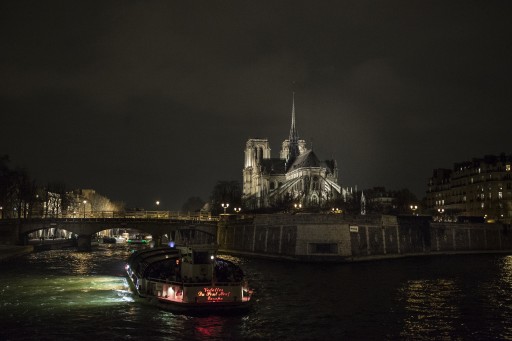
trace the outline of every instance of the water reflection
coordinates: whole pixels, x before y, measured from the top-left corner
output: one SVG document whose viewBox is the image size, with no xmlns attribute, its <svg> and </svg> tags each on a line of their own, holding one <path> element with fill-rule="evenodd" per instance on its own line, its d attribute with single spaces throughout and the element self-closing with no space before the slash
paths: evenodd
<svg viewBox="0 0 512 341">
<path fill-rule="evenodd" d="M 90 252 L 72 252 L 60 250 L 52 250 L 50 251 L 42 252 L 30 254 L 27 258 L 32 264 L 43 264 L 48 265 L 49 270 L 62 273 L 68 273 L 76 275 L 87 275 L 94 274 L 98 256 Z M 59 258 L 62 262 L 55 262 L 55 258 Z"/>
<path fill-rule="evenodd" d="M 502 275 L 501 279 L 503 283 L 508 289 L 512 289 L 512 256 L 506 256 L 501 259 Z"/>
<path fill-rule="evenodd" d="M 503 330 L 498 333 L 499 337 L 505 339 L 512 340 L 512 324 L 504 322 L 507 321 L 512 321 L 512 256 L 507 256 L 500 259 L 498 262 L 501 269 L 501 276 L 495 285 L 490 291 L 494 293 L 494 297 L 489 298 L 495 307 L 499 307 L 499 310 L 502 311 L 502 319 L 503 323 L 501 323 Z"/>
<path fill-rule="evenodd" d="M 208 317 L 198 318 L 194 324 L 195 333 L 198 337 L 198 339 L 204 339 L 219 338 L 223 334 L 223 330 L 225 319 L 218 316 L 206 316 Z"/>
<path fill-rule="evenodd" d="M 104 245 L 87 254 L 73 250 L 49 251 L 30 255 L 0 265 L 3 286 L 0 290 L 0 340 L 62 339 L 67 340 L 89 340 L 93 334 L 96 339 L 207 340 L 273 339 L 278 340 L 365 340 L 370 339 L 381 340 L 512 340 L 512 256 L 490 255 L 421 258 L 353 264 L 311 264 L 289 263 L 230 257 L 236 263 L 242 263 L 250 284 L 255 291 L 255 307 L 249 314 L 241 316 L 196 316 L 176 315 L 140 301 L 129 291 L 124 274 L 124 261 L 130 254 L 129 247 Z"/>
<path fill-rule="evenodd" d="M 403 329 L 401 336 L 406 338 L 423 339 L 430 339 L 434 338 L 449 339 L 459 323 L 460 315 L 460 311 L 457 303 L 460 299 L 461 291 L 453 280 L 443 279 L 435 280 L 411 280 L 406 282 L 403 288 L 399 289 L 398 294 L 398 299 L 402 301 L 406 312 L 403 323 Z"/>
</svg>

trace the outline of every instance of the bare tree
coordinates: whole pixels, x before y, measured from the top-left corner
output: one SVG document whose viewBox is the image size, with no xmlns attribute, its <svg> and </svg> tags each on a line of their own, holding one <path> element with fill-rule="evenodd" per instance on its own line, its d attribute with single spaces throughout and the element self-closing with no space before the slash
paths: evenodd
<svg viewBox="0 0 512 341">
<path fill-rule="evenodd" d="M 203 207 L 205 203 L 200 197 L 194 196 L 193 197 L 189 197 L 185 203 L 182 206 L 181 210 L 184 212 L 195 212 L 199 211 Z"/>
<path fill-rule="evenodd" d="M 36 190 L 35 181 L 31 180 L 26 169 L 17 169 L 14 171 L 9 172 L 9 178 L 7 190 L 7 194 L 9 205 L 15 212 L 14 216 L 19 219 L 28 217 L 28 214 L 35 200 Z"/>
<path fill-rule="evenodd" d="M 119 210 L 116 204 L 112 203 L 108 198 L 104 196 L 94 192 L 87 198 L 91 204 L 91 208 L 92 212 L 101 214 L 103 213 L 110 212 L 114 212 Z"/>
<path fill-rule="evenodd" d="M 237 206 L 241 206 L 241 189 L 240 184 L 236 181 L 218 181 L 213 190 L 211 195 L 212 211 L 215 214 L 221 212 L 221 203 L 229 203 L 233 207 Z"/>
</svg>

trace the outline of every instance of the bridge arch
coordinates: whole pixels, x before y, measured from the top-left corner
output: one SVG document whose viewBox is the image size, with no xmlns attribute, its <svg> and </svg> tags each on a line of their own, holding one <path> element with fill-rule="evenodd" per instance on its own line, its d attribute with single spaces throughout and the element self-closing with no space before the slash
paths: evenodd
<svg viewBox="0 0 512 341">
<path fill-rule="evenodd" d="M 15 232 L 16 243 L 24 243 L 28 234 L 38 230 L 57 229 L 68 231 L 78 236 L 79 244 L 79 249 L 90 249 L 91 238 L 95 234 L 104 230 L 116 228 L 125 229 L 134 229 L 151 235 L 160 237 L 165 235 L 170 236 L 174 240 L 178 238 L 183 241 L 201 240 L 207 242 L 215 242 L 217 233 L 217 221 L 183 220 L 158 219 L 106 218 L 78 219 L 63 218 L 61 219 L 26 219 L 21 221 L 15 220 L 9 222 L 3 221 L 1 226 Z"/>
</svg>

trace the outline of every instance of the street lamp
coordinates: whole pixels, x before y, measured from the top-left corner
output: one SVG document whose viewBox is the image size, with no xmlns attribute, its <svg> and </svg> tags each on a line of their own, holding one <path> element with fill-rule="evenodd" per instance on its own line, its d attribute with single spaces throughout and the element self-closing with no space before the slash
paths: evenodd
<svg viewBox="0 0 512 341">
<path fill-rule="evenodd" d="M 86 216 L 86 205 L 87 201 L 85 200 L 83 200 L 84 208 L 84 220 Z"/>
<path fill-rule="evenodd" d="M 299 203 L 295 203 L 294 205 L 295 209 L 299 209 L 303 206 Z"/>
<path fill-rule="evenodd" d="M 440 221 L 443 221 L 443 219 L 442 215 L 444 212 L 445 211 L 444 208 L 438 208 L 437 210 L 440 217 L 439 218 Z"/>
<path fill-rule="evenodd" d="M 410 209 L 412 210 L 413 215 L 415 215 L 415 213 L 418 208 L 418 206 L 416 205 L 410 205 Z"/>
<path fill-rule="evenodd" d="M 221 206 L 222 206 L 224 210 L 224 214 L 226 214 L 226 209 L 229 207 L 229 203 L 222 203 Z"/>
<path fill-rule="evenodd" d="M 234 209 L 235 213 L 239 213 L 241 210 L 241 208 L 239 207 L 235 207 Z"/>
</svg>

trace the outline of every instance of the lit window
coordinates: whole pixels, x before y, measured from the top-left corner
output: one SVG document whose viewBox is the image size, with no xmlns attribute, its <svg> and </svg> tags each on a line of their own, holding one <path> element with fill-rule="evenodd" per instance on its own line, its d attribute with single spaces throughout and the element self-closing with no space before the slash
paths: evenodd
<svg viewBox="0 0 512 341">
<path fill-rule="evenodd" d="M 509 164 L 506 165 L 506 170 L 507 172 L 511 170 L 511 165 Z"/>
<path fill-rule="evenodd" d="M 481 203 L 481 208 L 483 209 L 485 205 L 484 203 Z"/>
<path fill-rule="evenodd" d="M 503 198 L 503 194 L 500 190 L 500 192 L 498 192 L 498 198 L 501 199 Z"/>
</svg>

